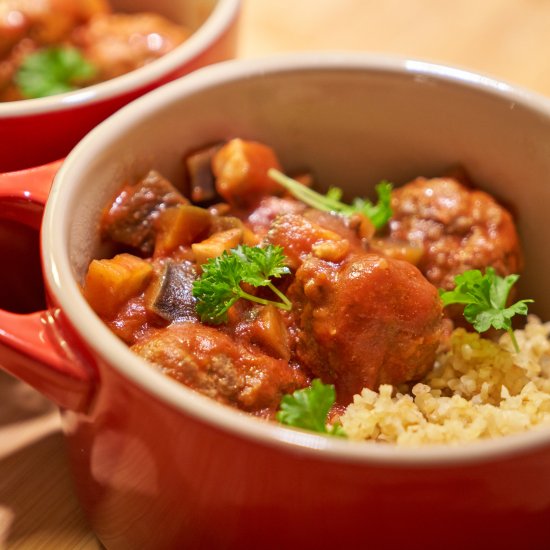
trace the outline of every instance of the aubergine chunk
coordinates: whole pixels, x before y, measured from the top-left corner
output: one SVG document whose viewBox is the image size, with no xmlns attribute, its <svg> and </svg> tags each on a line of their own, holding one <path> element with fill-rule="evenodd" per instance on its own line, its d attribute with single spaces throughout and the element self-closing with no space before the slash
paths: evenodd
<svg viewBox="0 0 550 550">
<path fill-rule="evenodd" d="M 307 379 L 299 370 L 291 367 L 287 361 L 271 357 L 250 346 L 240 343 L 229 335 L 215 328 L 198 323 L 185 322 L 170 325 L 166 328 L 152 331 L 131 348 L 135 352 L 158 368 L 165 374 L 190 388 L 222 403 L 262 417 L 273 418 L 283 396 L 307 385 Z"/>
<path fill-rule="evenodd" d="M 422 254 L 417 266 L 434 286 L 448 290 L 454 288 L 454 277 L 470 269 L 479 269 L 483 271 L 491 265 L 500 276 L 521 272 L 523 262 L 519 239 L 512 215 L 492 197 L 483 191 L 469 188 L 452 178 L 418 178 L 391 193 L 393 214 L 389 224 L 389 240 L 404 241 L 422 249 Z"/>
<path fill-rule="evenodd" d="M 427 281 L 417 268 L 410 263 L 370 253 L 363 253 L 350 256 L 342 263 L 330 262 L 311 256 L 303 262 L 288 293 L 294 304 L 293 313 L 297 331 L 295 354 L 301 364 L 326 383 L 334 383 L 336 390 L 338 403 L 345 406 L 365 387 L 376 390 L 381 383 L 394 385 L 419 379 L 432 368 L 443 331 L 442 305 L 436 288 Z"/>
<path fill-rule="evenodd" d="M 189 204 L 188 200 L 165 178 L 155 170 L 151 170 L 145 177 L 136 183 L 125 185 L 115 198 L 104 214 L 101 225 L 103 235 L 114 242 L 139 251 L 144 255 L 149 255 L 153 253 L 156 235 L 155 228 L 155 222 L 160 212 L 172 206 Z"/>
<path fill-rule="evenodd" d="M 146 303 L 147 309 L 168 322 L 198 321 L 195 306 L 197 301 L 192 294 L 193 283 L 197 277 L 197 271 L 194 263 L 185 260 L 178 262 L 169 259 L 164 262 L 160 274 L 147 290 Z"/>
<path fill-rule="evenodd" d="M 191 200 L 195 203 L 200 203 L 211 202 L 220 198 L 217 192 L 215 178 L 212 168 L 212 159 L 221 147 L 221 143 L 201 149 L 190 154 L 185 159 L 185 164 L 189 183 Z"/>
</svg>

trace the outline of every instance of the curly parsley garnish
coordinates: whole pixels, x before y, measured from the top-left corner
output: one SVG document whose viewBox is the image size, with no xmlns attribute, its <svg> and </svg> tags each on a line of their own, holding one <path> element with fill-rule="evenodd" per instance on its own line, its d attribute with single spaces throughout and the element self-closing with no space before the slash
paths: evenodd
<svg viewBox="0 0 550 550">
<path fill-rule="evenodd" d="M 360 198 L 355 198 L 351 205 L 341 202 L 343 191 L 336 187 L 331 187 L 325 195 L 319 193 L 313 190 L 275 169 L 270 169 L 267 174 L 286 189 L 296 198 L 310 206 L 319 210 L 339 213 L 348 216 L 359 213 L 367 217 L 377 229 L 382 228 L 392 216 L 391 199 L 392 184 L 386 181 L 382 181 L 375 187 L 378 197 L 378 202 L 374 204 L 367 200 Z"/>
<path fill-rule="evenodd" d="M 208 260 L 202 267 L 203 273 L 193 284 L 193 295 L 197 300 L 196 309 L 202 321 L 219 324 L 227 321 L 227 313 L 229 309 L 238 299 L 242 298 L 265 305 L 271 304 L 284 310 L 291 310 L 291 302 L 282 292 L 273 285 L 271 279 L 290 273 L 282 247 L 269 245 L 264 248 L 242 245 L 229 251 L 225 251 L 219 256 Z M 240 288 L 243 282 L 256 287 L 266 286 L 272 290 L 281 301 L 276 301 L 265 299 L 253 295 Z"/>
<path fill-rule="evenodd" d="M 29 99 L 44 97 L 71 91 L 78 89 L 95 76 L 96 68 L 82 56 L 79 50 L 73 47 L 49 47 L 37 51 L 25 57 L 15 76 L 15 81 L 23 96 Z"/>
<path fill-rule="evenodd" d="M 451 291 L 438 290 L 444 306 L 455 304 L 465 304 L 464 317 L 474 328 L 479 333 L 487 331 L 491 326 L 496 329 L 503 329 L 507 331 L 512 341 L 515 351 L 520 352 L 511 324 L 511 319 L 516 315 L 526 315 L 528 311 L 527 303 L 533 303 L 531 299 L 521 300 L 508 307 L 506 305 L 511 288 L 520 277 L 516 273 L 502 278 L 496 274 L 493 268 L 489 267 L 484 275 L 477 269 L 469 270 L 455 277 L 456 288 Z"/>
<path fill-rule="evenodd" d="M 340 423 L 336 423 L 332 425 L 327 425 L 327 416 L 331 408 L 335 401 L 335 390 L 333 385 L 329 384 L 325 384 L 319 379 L 314 379 L 310 387 L 300 390 L 296 390 L 293 394 L 284 396 L 281 401 L 280 409 L 276 416 L 277 420 L 283 424 L 325 434 L 343 437 L 347 436 L 346 435 Z"/>
</svg>

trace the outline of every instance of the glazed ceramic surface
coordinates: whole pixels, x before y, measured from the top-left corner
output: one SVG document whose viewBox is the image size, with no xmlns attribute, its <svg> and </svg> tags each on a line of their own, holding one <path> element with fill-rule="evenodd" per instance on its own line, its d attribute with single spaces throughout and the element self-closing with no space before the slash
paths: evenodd
<svg viewBox="0 0 550 550">
<path fill-rule="evenodd" d="M 40 165 L 64 157 L 79 140 L 93 127 L 128 102 L 160 85 L 205 65 L 232 58 L 235 54 L 238 17 L 241 0 L 141 0 L 137 1 L 111 0 L 113 10 L 126 12 L 151 11 L 164 15 L 177 23 L 181 23 L 194 31 L 189 39 L 164 57 L 142 68 L 117 78 L 73 92 L 50 97 L 13 102 L 0 103 L 0 172 L 7 172 Z"/>
<path fill-rule="evenodd" d="M 202 70 L 139 99 L 93 130 L 72 152 L 57 173 L 45 213 L 42 234 L 43 265 L 50 309 L 31 318 L 11 317 L 10 341 L 0 332 L 1 349 L 10 354 L 4 367 L 33 383 L 62 406 L 64 425 L 77 492 L 93 527 L 107 548 L 327 548 L 331 547 L 390 548 L 547 548 L 550 543 L 550 433 L 549 429 L 460 446 L 407 449 L 328 438 L 263 422 L 198 395 L 151 368 L 116 339 L 89 308 L 78 289 L 90 259 L 102 255 L 97 228 L 100 211 L 122 181 L 154 167 L 169 178 L 182 177 L 182 154 L 205 144 L 236 136 L 264 141 L 276 149 L 286 170 L 310 169 L 323 186 L 339 185 L 352 195 L 367 195 L 381 178 L 400 184 L 417 175 L 431 176 L 460 163 L 479 185 L 516 208 L 527 268 L 521 281 L 543 319 L 550 319 L 550 305 L 545 274 L 550 268 L 547 206 L 550 202 L 550 107 L 544 98 L 465 71 L 408 60 L 328 53 L 299 55 L 268 60 L 230 62 Z M 43 355 L 23 347 L 39 324 Z M 4 334 L 7 321 L 0 318 Z"/>
</svg>

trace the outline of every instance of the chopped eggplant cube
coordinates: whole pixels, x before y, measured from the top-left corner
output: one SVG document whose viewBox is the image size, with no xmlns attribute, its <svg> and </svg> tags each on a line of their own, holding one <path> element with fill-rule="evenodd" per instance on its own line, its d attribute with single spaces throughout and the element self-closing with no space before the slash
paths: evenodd
<svg viewBox="0 0 550 550">
<path fill-rule="evenodd" d="M 164 319 L 170 322 L 193 321 L 198 319 L 195 307 L 195 299 L 192 294 L 192 287 L 197 275 L 194 263 L 187 261 L 178 262 L 172 261 L 167 261 L 161 274 L 156 282 L 151 285 L 147 292 L 146 303 L 147 309 Z"/>
<path fill-rule="evenodd" d="M 114 242 L 139 250 L 142 254 L 151 254 L 155 245 L 156 232 L 154 223 L 159 214 L 167 208 L 180 204 L 188 204 L 187 200 L 172 184 L 156 171 L 151 170 L 143 179 L 134 184 L 128 184 L 123 187 L 105 213 L 102 222 L 103 234 Z"/>
<path fill-rule="evenodd" d="M 185 161 L 190 184 L 190 192 L 191 200 L 196 203 L 210 202 L 219 198 L 215 184 L 215 178 L 212 169 L 212 159 L 221 146 L 218 145 L 202 149 L 188 156 Z"/>
</svg>

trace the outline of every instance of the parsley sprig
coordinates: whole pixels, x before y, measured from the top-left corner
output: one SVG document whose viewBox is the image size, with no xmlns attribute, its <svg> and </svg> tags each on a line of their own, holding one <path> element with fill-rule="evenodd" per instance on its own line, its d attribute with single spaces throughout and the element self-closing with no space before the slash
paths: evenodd
<svg viewBox="0 0 550 550">
<path fill-rule="evenodd" d="M 73 47 L 49 47 L 37 51 L 27 56 L 21 64 L 15 76 L 15 81 L 23 96 L 28 99 L 39 98 L 72 91 L 81 87 L 93 78 L 97 72 L 95 67 L 83 57 L 79 50 Z"/>
<path fill-rule="evenodd" d="M 337 423 L 331 425 L 327 425 L 327 416 L 331 408 L 335 401 L 335 389 L 333 385 L 329 384 L 325 384 L 319 379 L 314 379 L 310 387 L 296 391 L 292 394 L 286 395 L 282 398 L 279 412 L 277 414 L 277 420 L 283 424 L 308 430 L 321 433 L 342 437 L 346 436 L 341 424 Z"/>
<path fill-rule="evenodd" d="M 343 193 L 341 189 L 336 187 L 331 187 L 325 195 L 315 191 L 275 169 L 270 169 L 267 174 L 291 193 L 296 198 L 314 208 L 319 210 L 339 213 L 348 216 L 359 213 L 367 217 L 377 229 L 382 228 L 392 216 L 391 197 L 392 184 L 386 181 L 381 181 L 375 188 L 378 198 L 376 205 L 365 199 L 355 198 L 351 205 L 341 202 Z"/>
<path fill-rule="evenodd" d="M 465 304 L 464 316 L 468 322 L 472 324 L 475 330 L 481 333 L 487 331 L 491 326 L 496 329 L 503 329 L 507 331 L 512 341 L 515 351 L 520 352 L 511 324 L 511 319 L 516 315 L 526 315 L 528 311 L 527 303 L 533 303 L 531 299 L 520 300 L 506 308 L 509 291 L 519 278 L 518 274 L 512 274 L 505 277 L 498 276 L 493 268 L 488 267 L 484 275 L 477 269 L 469 270 L 455 277 L 455 288 L 451 291 L 439 290 L 444 306 L 455 304 Z"/>
<path fill-rule="evenodd" d="M 284 310 L 291 310 L 291 301 L 271 282 L 271 278 L 277 278 L 289 273 L 282 247 L 269 245 L 263 248 L 241 245 L 229 251 L 225 251 L 219 256 L 208 260 L 202 267 L 203 273 L 193 284 L 193 296 L 197 299 L 196 310 L 203 322 L 209 322 L 213 324 L 220 324 L 227 321 L 227 312 L 234 303 L 241 298 L 265 305 L 270 304 Z M 268 300 L 248 293 L 240 285 L 244 282 L 256 287 L 268 286 L 281 301 Z"/>
</svg>

